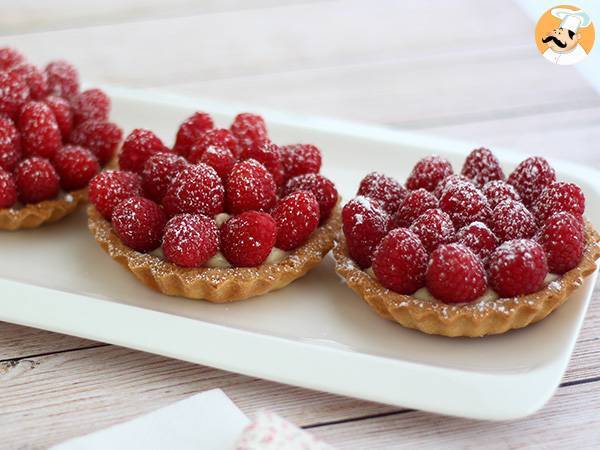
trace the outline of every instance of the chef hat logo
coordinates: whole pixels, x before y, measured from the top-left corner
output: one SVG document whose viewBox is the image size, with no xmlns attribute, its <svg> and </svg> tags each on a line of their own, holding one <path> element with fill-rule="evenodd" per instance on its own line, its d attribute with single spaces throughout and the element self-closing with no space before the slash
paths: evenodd
<svg viewBox="0 0 600 450">
<path fill-rule="evenodd" d="M 595 30 L 592 18 L 586 11 L 578 7 L 569 5 L 557 5 L 544 13 L 537 22 L 535 33 L 535 42 L 539 51 L 547 61 L 560 65 L 572 65 L 584 60 L 593 49 L 595 38 Z"/>
</svg>

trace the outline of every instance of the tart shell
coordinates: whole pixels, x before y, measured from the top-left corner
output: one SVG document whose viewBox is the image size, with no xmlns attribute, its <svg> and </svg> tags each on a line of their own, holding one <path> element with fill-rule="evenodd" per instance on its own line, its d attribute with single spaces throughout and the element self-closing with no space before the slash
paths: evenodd
<svg viewBox="0 0 600 450">
<path fill-rule="evenodd" d="M 150 254 L 139 253 L 126 246 L 114 232 L 110 223 L 101 216 L 94 206 L 90 205 L 88 209 L 88 227 L 99 245 L 115 260 L 145 284 L 155 290 L 167 295 L 206 300 L 215 303 L 226 303 L 250 298 L 282 288 L 301 277 L 318 264 L 333 247 L 335 238 L 340 226 L 339 204 L 333 211 L 329 219 L 314 232 L 306 243 L 275 264 L 265 264 L 255 268 L 183 268 Z"/>
<path fill-rule="evenodd" d="M 87 201 L 87 188 L 69 192 L 65 197 L 57 199 L 43 201 L 35 204 L 28 204 L 19 209 L 9 208 L 0 209 L 0 230 L 13 230 L 36 228 L 49 223 L 55 222 L 74 212 L 80 203 Z"/>
<path fill-rule="evenodd" d="M 573 291 L 581 285 L 585 277 L 596 270 L 595 260 L 600 256 L 600 236 L 586 220 L 586 244 L 583 257 L 578 266 L 564 274 L 558 279 L 548 284 L 544 289 L 532 294 L 517 297 L 458 304 L 446 304 L 437 300 L 422 300 L 409 295 L 401 295 L 385 288 L 373 277 L 358 267 L 349 256 L 345 239 L 341 232 L 338 238 L 333 252 L 336 262 L 336 271 L 357 294 L 383 318 L 394 321 L 405 327 L 419 330 L 425 333 L 453 337 L 481 337 L 487 335 L 500 334 L 512 329 L 522 328 L 543 319 L 565 302 Z"/>
</svg>

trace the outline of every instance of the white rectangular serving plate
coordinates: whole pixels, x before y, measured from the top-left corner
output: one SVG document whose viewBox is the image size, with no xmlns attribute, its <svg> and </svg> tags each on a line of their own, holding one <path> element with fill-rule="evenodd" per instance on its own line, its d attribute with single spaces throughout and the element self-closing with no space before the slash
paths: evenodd
<svg viewBox="0 0 600 450">
<path fill-rule="evenodd" d="M 451 415 L 490 420 L 515 419 L 535 412 L 552 396 L 566 368 L 589 303 L 597 272 L 556 312 L 538 324 L 502 335 L 476 339 L 429 336 L 381 319 L 337 277 L 331 256 L 304 278 L 282 290 L 257 298 L 224 306 L 162 295 L 141 284 L 100 249 L 87 230 L 85 211 L 82 207 L 79 212 L 59 223 L 34 230 L 0 233 L 0 320 L 101 341 L 288 384 L 395 405 Z M 353 196 L 359 181 L 368 171 L 379 170 L 403 180 L 418 159 L 434 152 L 450 159 L 458 171 L 466 154 L 474 147 L 485 143 L 456 142 L 379 127 L 297 115 L 182 97 L 156 92 L 106 87 L 113 100 L 112 119 L 129 131 L 137 126 L 155 130 L 169 145 L 180 122 L 196 109 L 212 113 L 218 126 L 228 126 L 235 113 L 249 109 L 264 114 L 273 140 L 278 143 L 309 142 L 321 147 L 324 157 L 323 173 L 333 179 L 346 200 Z M 551 161 L 560 178 L 578 182 L 586 193 L 588 217 L 596 224 L 600 224 L 600 175 L 593 169 L 561 161 Z M 494 149 L 508 171 L 525 156 Z"/>
</svg>

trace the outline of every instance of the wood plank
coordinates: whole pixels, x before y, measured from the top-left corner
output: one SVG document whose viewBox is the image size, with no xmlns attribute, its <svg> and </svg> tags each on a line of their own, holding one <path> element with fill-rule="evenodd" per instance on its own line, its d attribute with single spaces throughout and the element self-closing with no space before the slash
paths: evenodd
<svg viewBox="0 0 600 450">
<path fill-rule="evenodd" d="M 17 325 L 5 322 L 0 322 L 0 361 L 2 361 L 36 355 L 44 354 L 94 346 L 100 343 L 75 337 Z"/>
<path fill-rule="evenodd" d="M 442 0 L 429 0 L 427 6 L 427 26 L 436 33 L 423 33 L 423 22 L 416 20 L 404 20 L 400 33 L 399 22 L 402 17 L 419 17 L 424 13 L 422 3 L 402 4 L 391 1 L 368 3 L 357 0 L 340 0 L 315 4 L 302 4 L 272 8 L 228 12 L 59 31 L 9 36 L 2 41 L 20 47 L 34 62 L 41 63 L 60 56 L 73 61 L 86 79 L 96 82 L 110 82 L 143 87 L 264 73 L 327 67 L 398 59 L 432 57 L 450 52 L 454 54 L 470 51 L 484 53 L 499 48 L 523 46 L 523 40 L 530 37 L 532 23 L 519 11 L 488 0 L 483 8 L 477 0 L 466 0 L 460 8 Z M 485 34 L 480 32 L 479 19 L 488 23 Z M 511 22 L 515 32 L 505 33 L 506 21 Z M 336 17 L 336 27 L 331 26 L 331 17 Z M 465 20 L 465 11 L 469 12 L 470 20 Z M 462 25 L 449 27 L 449 23 Z"/>
<path fill-rule="evenodd" d="M 557 72 L 528 48 L 516 49 L 487 50 L 483 53 L 466 52 L 458 54 L 433 55 L 419 59 L 398 60 L 302 70 L 297 70 L 203 81 L 170 86 L 168 90 L 191 96 L 215 98 L 246 104 L 258 104 L 276 109 L 363 121 L 410 129 L 419 129 L 466 124 L 475 130 L 478 123 L 500 118 L 510 118 L 515 121 L 514 129 L 524 129 L 523 125 L 517 124 L 520 118 L 556 111 L 554 122 L 560 124 L 559 115 L 568 116 L 568 111 L 600 107 L 600 96 L 574 72 L 566 71 Z M 507 78 L 506 73 L 519 72 L 519 83 Z M 553 77 L 553 83 L 539 83 L 549 76 Z M 465 77 L 463 73 L 478 73 L 477 78 Z M 488 137 L 481 131 L 477 136 Z M 444 134 L 447 129 L 441 129 L 439 134 Z M 461 136 L 460 128 L 454 135 Z M 465 131 L 461 135 L 471 136 Z"/>
<path fill-rule="evenodd" d="M 568 112 L 560 111 L 556 112 L 550 108 L 546 111 L 542 111 L 538 114 L 515 118 L 507 117 L 442 127 L 427 128 L 422 131 L 440 136 L 478 141 L 492 149 L 497 146 L 519 150 L 529 154 L 533 153 L 590 164 L 594 167 L 600 167 L 600 152 L 590 150 L 590 144 L 600 141 L 600 108 L 592 107 Z"/>
<path fill-rule="evenodd" d="M 266 8 L 296 3 L 306 3 L 320 0 L 205 0 L 201 2 L 190 0 L 171 0 L 167 2 L 160 0 L 104 0 L 100 2 L 82 2 L 78 0 L 54 0 L 50 2 L 41 2 L 37 0 L 21 0 L 7 8 L 4 4 L 0 18 L 0 35 L 7 34 L 26 33 L 69 28 L 81 28 L 106 24 L 113 24 L 121 22 L 146 20 L 153 18 L 175 17 L 249 9 Z"/>
<path fill-rule="evenodd" d="M 392 444 L 393 439 L 411 444 L 415 442 L 397 431 L 433 429 L 444 426 L 440 439 L 446 439 L 448 430 L 459 430 L 461 438 L 456 440 L 457 445 L 478 433 L 480 422 L 441 417 L 417 412 L 373 420 L 356 420 L 362 417 L 397 412 L 398 408 L 370 403 L 291 387 L 111 346 L 24 360 L 5 368 L 0 375 L 0 400 L 2 404 L 3 444 L 9 447 L 43 447 L 120 422 L 206 389 L 221 387 L 248 415 L 263 407 L 273 410 L 298 424 L 311 427 L 326 440 L 341 447 L 366 448 L 362 445 L 374 438 L 373 448 L 382 448 Z M 596 389 L 589 390 L 586 384 L 561 388 L 556 397 L 563 398 L 565 389 L 574 395 L 564 402 L 587 416 L 594 416 L 593 411 L 600 406 L 600 397 Z M 550 411 L 523 421 L 531 421 L 530 428 L 534 433 L 539 431 L 539 422 L 546 422 L 550 416 L 553 421 L 570 423 L 571 418 L 565 405 L 556 408 L 549 404 Z M 417 433 L 416 437 L 433 446 L 437 435 Z M 319 427 L 323 422 L 352 420 L 351 428 L 347 424 Z M 581 412 L 579 403 L 585 403 L 587 409 Z M 405 419 L 411 421 L 409 426 L 404 426 Z M 564 414 L 560 421 L 557 410 Z M 458 422 L 459 426 L 445 425 Z M 561 435 L 552 433 L 553 439 Z M 514 432 L 506 436 L 517 436 Z"/>
<path fill-rule="evenodd" d="M 421 14 L 423 6 L 382 2 L 375 5 L 351 0 L 340 0 L 312 5 L 301 4 L 274 8 L 256 9 L 79 29 L 11 36 L 6 41 L 20 48 L 35 62 L 42 63 L 59 55 L 73 61 L 87 80 L 143 87 L 170 85 L 170 89 L 189 95 L 217 98 L 310 114 L 322 114 L 412 128 L 429 127 L 486 120 L 499 117 L 525 116 L 549 110 L 568 110 L 600 106 L 600 97 L 584 82 L 573 82 L 580 79 L 574 69 L 549 65 L 523 41 L 530 38 L 531 24 L 521 13 L 494 2 L 481 3 L 469 0 L 460 7 L 438 0 L 430 1 L 429 25 L 437 33 L 423 33 L 420 21 L 408 21 L 400 36 L 397 17 Z M 479 33 L 478 19 L 496 17 L 484 34 Z M 509 20 L 515 31 L 507 35 L 502 25 Z M 340 17 L 334 33 L 329 22 L 332 16 Z M 473 20 L 463 20 L 466 9 L 473 15 Z M 446 23 L 461 23 L 459 27 L 446 27 Z M 519 73 L 518 82 L 507 74 Z M 464 77 L 465 73 L 478 74 L 474 77 Z M 552 83 L 539 82 L 551 78 Z"/>
<path fill-rule="evenodd" d="M 600 341 L 600 284 L 597 282 L 592 298 L 582 329 L 569 364 L 569 366 L 563 378 L 563 382 L 568 384 L 577 382 L 579 380 L 592 379 L 600 375 L 600 347 L 598 344 Z"/>
<path fill-rule="evenodd" d="M 495 423 L 439 416 L 413 411 L 389 416 L 309 429 L 316 435 L 341 450 L 361 448 L 378 449 L 423 449 L 440 448 L 449 449 L 480 448 L 490 449 L 589 448 L 597 448 L 600 443 L 600 395 L 599 382 L 562 388 L 544 409 L 531 417 L 519 420 Z"/>
<path fill-rule="evenodd" d="M 110 346 L 21 360 L 17 363 L 5 364 L 0 372 L 0 403 L 2 407 L 0 414 L 2 445 L 8 448 L 27 447 L 43 447 L 123 421 L 206 389 L 221 387 L 243 411 L 250 414 L 262 407 L 278 412 L 298 424 L 308 424 L 376 413 L 394 411 L 398 408 L 315 392 L 225 372 L 144 353 Z"/>
</svg>

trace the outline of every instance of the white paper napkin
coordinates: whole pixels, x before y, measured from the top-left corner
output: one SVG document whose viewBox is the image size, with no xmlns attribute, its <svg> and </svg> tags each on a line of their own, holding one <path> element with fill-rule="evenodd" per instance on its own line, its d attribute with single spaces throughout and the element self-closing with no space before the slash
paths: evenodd
<svg viewBox="0 0 600 450">
<path fill-rule="evenodd" d="M 55 446 L 52 450 L 118 450 L 122 449 L 133 450 L 161 450 L 166 449 L 189 450 L 230 450 L 235 448 L 235 444 L 243 430 L 251 422 L 219 388 L 201 393 L 127 422 L 81 437 L 76 438 Z"/>
</svg>

